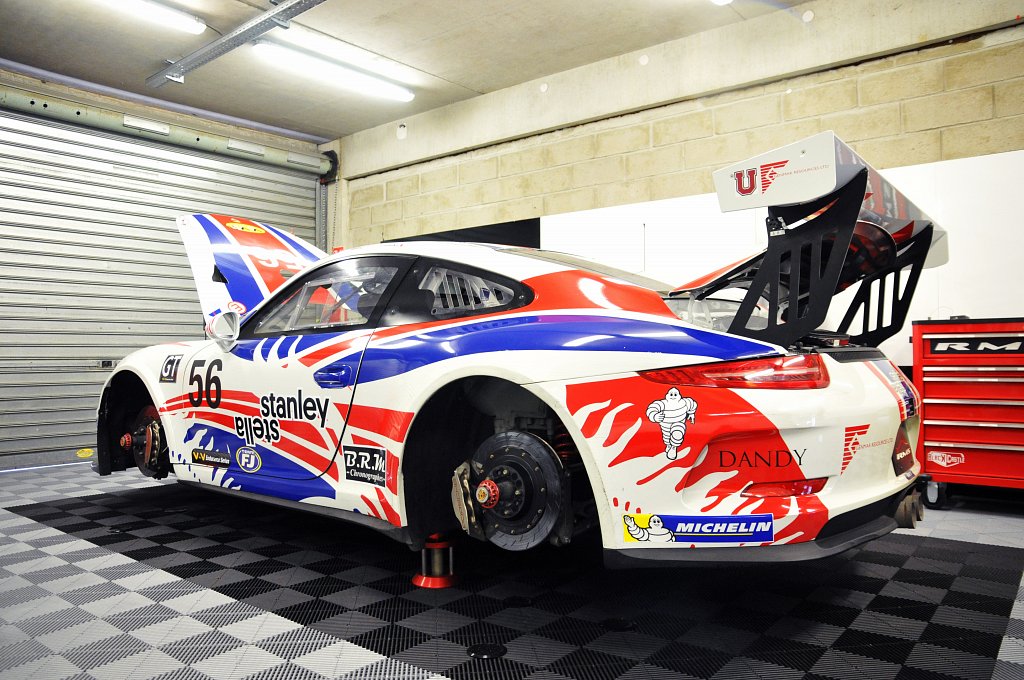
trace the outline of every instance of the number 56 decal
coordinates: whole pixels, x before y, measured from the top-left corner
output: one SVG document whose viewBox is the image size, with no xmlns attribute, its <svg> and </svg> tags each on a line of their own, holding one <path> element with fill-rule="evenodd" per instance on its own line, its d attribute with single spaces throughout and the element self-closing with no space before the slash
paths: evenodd
<svg viewBox="0 0 1024 680">
<path fill-rule="evenodd" d="M 218 408 L 221 402 L 222 394 L 221 378 L 217 374 L 222 368 L 222 361 L 218 359 L 211 360 L 205 371 L 205 379 L 200 369 L 207 364 L 205 360 L 197 360 L 192 364 L 189 375 L 189 385 L 195 389 L 189 392 L 189 400 L 192 405 L 198 407 L 203 403 L 204 395 L 209 408 L 214 409 Z"/>
</svg>

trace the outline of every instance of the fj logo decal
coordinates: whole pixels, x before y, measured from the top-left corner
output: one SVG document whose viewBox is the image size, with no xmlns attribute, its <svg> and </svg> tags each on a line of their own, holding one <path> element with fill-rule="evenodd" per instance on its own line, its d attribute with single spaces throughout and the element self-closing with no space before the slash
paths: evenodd
<svg viewBox="0 0 1024 680">
<path fill-rule="evenodd" d="M 240 469 L 248 473 L 255 473 L 261 468 L 262 464 L 261 458 L 258 452 L 254 448 L 247 446 L 237 448 L 235 456 L 236 461 Z"/>
</svg>

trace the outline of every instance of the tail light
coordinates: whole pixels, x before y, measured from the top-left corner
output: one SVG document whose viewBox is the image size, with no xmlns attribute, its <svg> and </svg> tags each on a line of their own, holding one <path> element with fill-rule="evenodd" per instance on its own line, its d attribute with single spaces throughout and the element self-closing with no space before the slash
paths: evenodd
<svg viewBox="0 0 1024 680">
<path fill-rule="evenodd" d="M 828 387 L 829 381 L 828 373 L 820 354 L 802 354 L 689 366 L 640 372 L 641 376 L 650 381 L 681 386 L 698 386 L 744 388 L 812 389 Z"/>
<path fill-rule="evenodd" d="M 827 482 L 827 478 L 815 478 L 811 479 L 776 482 L 753 483 L 742 491 L 741 495 L 747 497 L 755 497 L 759 498 L 778 497 L 803 496 L 820 492 Z"/>
</svg>

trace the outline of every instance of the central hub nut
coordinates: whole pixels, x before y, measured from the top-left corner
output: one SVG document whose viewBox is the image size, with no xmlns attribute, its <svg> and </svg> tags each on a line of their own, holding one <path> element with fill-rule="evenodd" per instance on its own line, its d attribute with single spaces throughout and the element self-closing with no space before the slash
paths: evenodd
<svg viewBox="0 0 1024 680">
<path fill-rule="evenodd" d="M 492 480 L 488 478 L 482 481 L 476 489 L 475 494 L 476 500 L 483 508 L 488 509 L 495 507 L 499 500 L 500 492 L 498 485 Z"/>
</svg>

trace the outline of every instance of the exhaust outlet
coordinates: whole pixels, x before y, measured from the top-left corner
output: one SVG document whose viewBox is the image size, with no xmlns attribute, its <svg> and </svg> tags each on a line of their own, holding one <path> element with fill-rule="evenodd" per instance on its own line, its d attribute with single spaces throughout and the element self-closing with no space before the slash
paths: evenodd
<svg viewBox="0 0 1024 680">
<path fill-rule="evenodd" d="M 911 529 L 916 528 L 916 523 L 924 518 L 924 506 L 922 501 L 920 492 L 914 489 L 903 498 L 898 506 L 895 514 L 895 518 L 898 528 L 906 528 Z"/>
</svg>

